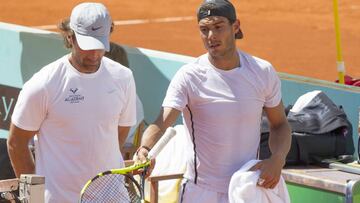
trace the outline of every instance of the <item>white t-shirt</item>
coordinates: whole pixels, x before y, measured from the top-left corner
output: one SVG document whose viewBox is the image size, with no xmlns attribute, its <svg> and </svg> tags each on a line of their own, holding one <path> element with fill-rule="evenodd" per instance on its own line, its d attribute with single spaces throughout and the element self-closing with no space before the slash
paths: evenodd
<svg viewBox="0 0 360 203">
<path fill-rule="evenodd" d="M 32 131 L 39 130 L 35 144 L 36 164 L 36 173 L 45 176 L 45 202 L 58 203 L 77 202 L 81 189 L 88 179 L 105 170 L 122 167 L 123 162 L 118 143 L 118 126 L 133 126 L 136 121 L 136 96 L 134 79 L 131 71 L 125 67 L 103 56 L 99 70 L 95 73 L 85 74 L 78 71 L 69 63 L 69 54 L 43 68 L 24 84 L 12 116 L 12 122 L 21 129 Z"/>
<path fill-rule="evenodd" d="M 260 137 L 260 121 L 263 107 L 275 107 L 281 102 L 281 85 L 278 76 L 270 63 L 242 52 L 238 50 L 241 66 L 228 71 L 221 70 L 213 66 L 208 59 L 208 54 L 202 55 L 193 63 L 185 65 L 176 73 L 170 84 L 163 102 L 163 107 L 171 107 L 183 112 L 183 116 L 186 132 L 192 141 L 191 152 L 187 157 L 188 161 L 185 177 L 205 188 L 214 191 L 227 193 L 228 185 L 232 175 L 246 162 L 256 158 Z"/>
</svg>

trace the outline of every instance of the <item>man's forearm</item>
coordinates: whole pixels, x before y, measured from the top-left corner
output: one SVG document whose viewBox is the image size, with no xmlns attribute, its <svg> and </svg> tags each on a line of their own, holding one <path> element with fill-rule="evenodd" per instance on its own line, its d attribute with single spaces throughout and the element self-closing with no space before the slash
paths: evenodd
<svg viewBox="0 0 360 203">
<path fill-rule="evenodd" d="M 143 137 L 142 136 L 141 146 L 145 146 L 149 148 L 152 148 L 155 144 L 160 138 L 163 133 L 164 129 L 162 129 L 155 124 L 151 124 L 145 131 Z"/>
<path fill-rule="evenodd" d="M 270 132 L 269 145 L 272 155 L 281 158 L 285 161 L 285 159 L 290 149 L 291 145 L 291 131 L 289 125 L 285 123 L 275 128 L 271 128 Z"/>
<path fill-rule="evenodd" d="M 123 147 L 125 143 L 129 133 L 130 129 L 130 127 L 126 126 L 118 126 L 118 138 L 119 148 L 122 153 L 123 151 Z"/>
<path fill-rule="evenodd" d="M 149 126 L 145 131 L 142 138 L 141 145 L 150 148 L 152 148 L 155 144 L 165 132 L 168 127 L 174 124 L 177 118 L 181 112 L 180 111 L 173 108 L 168 107 L 164 107 L 161 111 L 158 117 L 154 123 L 150 125 Z"/>
<path fill-rule="evenodd" d="M 16 177 L 20 177 L 21 174 L 34 174 L 35 172 L 35 165 L 33 157 L 28 147 L 29 146 L 15 146 L 10 143 L 8 143 L 8 151 L 12 166 L 14 170 Z"/>
</svg>

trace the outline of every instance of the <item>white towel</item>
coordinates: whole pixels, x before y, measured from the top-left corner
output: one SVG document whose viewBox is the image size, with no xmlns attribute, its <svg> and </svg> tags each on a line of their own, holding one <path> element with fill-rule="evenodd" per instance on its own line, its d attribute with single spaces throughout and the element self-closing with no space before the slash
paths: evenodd
<svg viewBox="0 0 360 203">
<path fill-rule="evenodd" d="M 247 171 L 254 165 L 260 161 L 258 160 L 252 160 L 247 162 L 243 167 L 233 174 L 229 186 L 229 202 L 232 203 L 290 203 L 290 200 L 287 188 L 284 179 L 281 177 L 279 182 L 274 189 L 266 189 L 262 187 L 257 186 L 257 183 L 260 176 L 260 170 L 254 171 Z"/>
</svg>

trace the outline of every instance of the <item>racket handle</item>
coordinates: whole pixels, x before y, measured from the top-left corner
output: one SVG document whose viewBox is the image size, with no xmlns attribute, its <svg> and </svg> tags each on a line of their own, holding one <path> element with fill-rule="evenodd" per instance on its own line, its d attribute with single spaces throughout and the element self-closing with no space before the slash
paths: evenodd
<svg viewBox="0 0 360 203">
<path fill-rule="evenodd" d="M 155 158 L 158 154 L 170 140 L 171 138 L 175 136 L 176 132 L 176 130 L 172 127 L 168 127 L 165 132 L 150 151 L 148 155 L 148 159 Z"/>
</svg>

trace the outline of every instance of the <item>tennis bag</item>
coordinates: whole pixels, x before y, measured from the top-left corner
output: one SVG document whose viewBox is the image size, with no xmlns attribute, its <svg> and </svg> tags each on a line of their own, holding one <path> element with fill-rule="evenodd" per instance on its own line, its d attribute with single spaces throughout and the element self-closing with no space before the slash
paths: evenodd
<svg viewBox="0 0 360 203">
<path fill-rule="evenodd" d="M 322 91 L 314 91 L 304 95 L 296 102 L 294 106 L 288 106 L 285 110 L 287 117 L 287 119 L 292 129 L 292 137 L 291 148 L 286 158 L 286 165 L 297 165 L 320 164 L 325 159 L 336 159 L 342 162 L 341 157 L 352 157 L 354 153 L 354 147 L 352 135 L 353 131 L 352 126 L 347 117 L 342 107 L 335 105 Z M 269 132 L 268 121 L 265 115 L 262 118 L 260 146 L 259 153 L 259 158 L 264 159 L 270 157 L 271 153 L 268 144 Z M 300 99 L 300 105 L 297 104 Z M 345 160 L 349 161 L 353 160 Z"/>
</svg>

